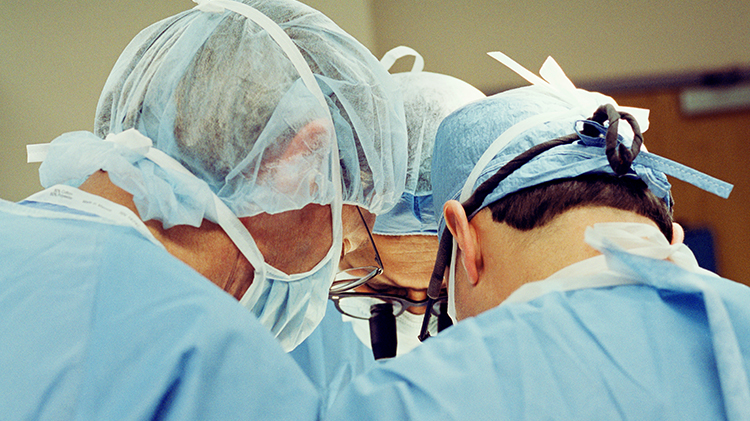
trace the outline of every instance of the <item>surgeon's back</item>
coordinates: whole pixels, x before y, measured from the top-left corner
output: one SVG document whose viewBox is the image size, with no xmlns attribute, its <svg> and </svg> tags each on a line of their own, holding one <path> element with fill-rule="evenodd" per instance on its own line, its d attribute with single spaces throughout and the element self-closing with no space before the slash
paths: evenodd
<svg viewBox="0 0 750 421">
<path fill-rule="evenodd" d="M 206 279 L 131 228 L 107 224 L 94 217 L 62 207 L 42 206 L 33 203 L 15 204 L 0 201 L 0 336 L 3 344 L 0 348 L 0 407 L 1 419 L 241 419 L 317 419 L 318 399 L 313 387 L 264 327 L 235 300 Z"/>
<path fill-rule="evenodd" d="M 609 420 L 735 420 L 750 417 L 750 409 L 742 404 L 747 398 L 747 374 L 750 370 L 750 288 L 716 276 L 692 273 L 669 262 L 623 253 L 614 257 L 636 268 L 635 283 L 595 288 L 549 292 L 527 302 L 507 303 L 461 322 L 428 341 L 408 355 L 389 361 L 355 380 L 338 398 L 328 418 L 334 420 L 360 419 L 375 420 L 401 419 L 420 420 L 533 420 L 546 419 Z M 696 289 L 691 291 L 684 285 L 699 285 L 711 294 Z"/>
</svg>

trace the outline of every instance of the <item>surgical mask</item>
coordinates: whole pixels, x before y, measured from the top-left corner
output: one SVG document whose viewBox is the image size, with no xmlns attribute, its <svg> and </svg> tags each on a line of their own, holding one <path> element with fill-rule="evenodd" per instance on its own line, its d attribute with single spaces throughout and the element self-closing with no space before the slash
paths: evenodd
<svg viewBox="0 0 750 421">
<path fill-rule="evenodd" d="M 423 319 L 423 315 L 414 314 L 407 311 L 395 318 L 396 323 L 396 337 L 389 340 L 395 340 L 397 345 L 395 356 L 403 355 L 411 351 L 421 343 L 418 338 Z M 364 345 L 371 349 L 373 348 L 370 325 L 370 320 L 353 318 L 342 314 L 342 319 L 347 322 L 351 323 L 354 333 Z M 437 333 L 438 329 L 438 318 L 433 316 L 430 320 L 429 329 L 432 333 Z M 362 311 L 370 311 L 369 304 L 363 304 Z M 388 342 L 389 338 L 382 338 L 383 341 Z"/>
<path fill-rule="evenodd" d="M 270 329 L 287 352 L 292 350 L 309 336 L 323 318 L 327 303 L 328 290 L 338 270 L 338 261 L 341 251 L 341 214 L 340 207 L 334 220 L 339 220 L 338 224 L 334 222 L 334 244 L 326 256 L 309 272 L 289 275 L 263 262 L 255 270 L 255 279 L 240 301 L 241 304 L 249 309 L 256 315 L 263 325 Z"/>
<path fill-rule="evenodd" d="M 421 343 L 418 338 L 419 333 L 422 323 L 423 315 L 419 314 L 414 314 L 409 312 L 405 312 L 396 319 L 397 325 L 397 334 L 398 342 L 397 355 L 402 355 L 411 351 Z M 438 319 L 436 317 L 431 319 L 430 326 L 431 331 L 436 332 Z"/>
</svg>

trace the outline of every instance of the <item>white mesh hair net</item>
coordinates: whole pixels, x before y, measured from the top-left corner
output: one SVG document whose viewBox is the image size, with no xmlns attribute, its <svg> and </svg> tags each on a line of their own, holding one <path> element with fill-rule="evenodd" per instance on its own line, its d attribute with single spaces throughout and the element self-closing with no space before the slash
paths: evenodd
<svg viewBox="0 0 750 421">
<path fill-rule="evenodd" d="M 432 194 L 430 172 L 434 141 L 438 126 L 445 117 L 455 110 L 471 102 L 486 97 L 483 93 L 468 83 L 448 75 L 422 71 L 418 72 L 405 72 L 392 74 L 400 89 L 403 97 L 406 120 L 408 141 L 408 152 L 407 173 L 405 185 L 405 191 L 415 195 Z"/>
<path fill-rule="evenodd" d="M 248 1 L 243 1 L 275 21 L 297 46 L 308 64 L 326 98 L 336 132 L 334 138 L 325 111 L 301 80 L 298 72 L 274 39 L 256 23 L 233 11 L 214 13 L 193 9 L 155 23 L 138 34 L 124 50 L 105 84 L 96 112 L 95 133 L 99 137 L 133 128 L 153 140 L 154 147 L 171 155 L 205 183 L 239 217 L 299 209 L 310 203 L 331 204 L 335 188 L 330 159 L 332 138 L 338 141 L 344 203 L 356 204 L 378 214 L 393 206 L 402 193 L 406 164 L 405 127 L 400 95 L 385 70 L 367 49 L 318 11 L 294 1 Z M 160 219 L 168 226 L 179 224 L 200 225 L 200 220 L 211 214 L 211 210 L 164 211 L 184 204 L 180 197 L 163 198 L 163 192 L 147 190 L 134 198 L 143 219 Z M 158 175 L 169 184 L 178 183 L 168 173 Z M 110 176 L 117 185 L 119 176 L 110 172 Z M 167 207 L 159 203 L 166 200 L 173 202 Z"/>
<path fill-rule="evenodd" d="M 396 60 L 406 56 L 415 56 L 414 65 L 411 71 L 396 73 L 392 76 L 401 92 L 403 98 L 408 140 L 408 152 L 407 169 L 404 193 L 395 207 L 385 214 L 378 215 L 372 232 L 383 235 L 437 234 L 437 226 L 432 200 L 431 167 L 434 141 L 438 127 L 443 119 L 457 109 L 471 102 L 484 98 L 484 94 L 469 83 L 448 75 L 422 71 L 423 61 L 419 53 L 408 47 L 400 46 L 386 53 L 380 62 L 389 68 Z"/>
</svg>

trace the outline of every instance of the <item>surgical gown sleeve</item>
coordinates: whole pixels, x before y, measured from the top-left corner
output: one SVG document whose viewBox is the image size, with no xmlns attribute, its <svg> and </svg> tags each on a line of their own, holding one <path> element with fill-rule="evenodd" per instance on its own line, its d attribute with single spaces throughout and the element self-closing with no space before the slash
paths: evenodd
<svg viewBox="0 0 750 421">
<path fill-rule="evenodd" d="M 104 420 L 225 420 L 230 419 L 315 420 L 319 413 L 319 398 L 312 384 L 257 320 L 231 297 L 190 268 L 139 235 L 134 229 L 91 222 L 23 216 L 16 213 L 19 205 L 4 203 L 0 210 L 0 326 L 0 411 L 5 419 Z M 3 207 L 12 208 L 15 212 L 2 212 Z"/>
<path fill-rule="evenodd" d="M 350 323 L 344 321 L 341 314 L 335 307 L 334 303 L 329 300 L 326 313 L 321 323 L 307 339 L 290 353 L 295 360 L 319 391 L 326 407 L 330 406 L 339 390 L 350 383 L 356 375 L 363 373 L 376 363 L 371 350 L 362 343 L 354 332 Z"/>
<path fill-rule="evenodd" d="M 579 420 L 698 420 L 745 419 L 750 413 L 750 406 L 737 406 L 749 385 L 727 388 L 717 366 L 727 367 L 731 376 L 745 376 L 750 370 L 750 289 L 743 285 L 717 277 L 704 276 L 700 279 L 720 297 L 727 314 L 727 320 L 710 322 L 703 293 L 654 285 L 649 273 L 670 277 L 672 285 L 680 285 L 682 277 L 696 276 L 667 262 L 641 258 L 638 265 L 642 283 L 548 293 L 529 302 L 502 305 L 459 323 L 427 341 L 411 353 L 378 366 L 356 379 L 341 393 L 327 415 L 329 420 L 496 420 L 574 419 Z M 730 336 L 736 338 L 740 352 L 734 356 L 721 350 Z M 650 271 L 650 264 L 661 266 L 671 265 L 667 271 Z M 722 325 L 721 333 L 712 327 Z"/>
</svg>

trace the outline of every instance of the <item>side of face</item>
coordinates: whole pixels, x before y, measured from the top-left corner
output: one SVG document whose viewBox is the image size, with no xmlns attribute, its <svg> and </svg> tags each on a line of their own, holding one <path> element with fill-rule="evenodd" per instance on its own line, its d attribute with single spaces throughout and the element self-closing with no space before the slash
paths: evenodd
<svg viewBox="0 0 750 421">
<path fill-rule="evenodd" d="M 420 301 L 426 299 L 426 292 L 433 268 L 438 246 L 437 236 L 425 235 L 394 236 L 373 234 L 373 239 L 378 249 L 384 268 L 383 273 L 359 288 L 358 292 L 374 292 L 395 295 L 407 298 L 414 301 Z M 341 270 L 350 268 L 376 265 L 374 251 L 368 240 L 365 245 L 343 256 L 339 266 Z M 424 312 L 424 307 L 410 309 L 415 313 L 420 314 Z"/>
<path fill-rule="evenodd" d="M 330 249 L 332 242 L 332 221 L 330 205 L 309 204 L 301 209 L 272 214 L 265 213 L 240 219 L 249 231 L 261 252 L 266 263 L 288 274 L 302 273 L 310 270 L 324 258 Z"/>
<path fill-rule="evenodd" d="M 455 281 L 454 297 L 456 309 L 456 316 L 459 320 L 477 315 L 498 305 L 523 283 L 527 269 L 537 263 L 534 259 L 528 260 L 530 254 L 525 252 L 528 245 L 526 238 L 529 234 L 515 229 L 505 224 L 494 223 L 490 210 L 486 208 L 476 214 L 470 222 L 460 202 L 453 200 L 446 203 L 444 210 L 446 217 L 446 228 L 450 230 L 458 247 L 455 263 Z"/>
<path fill-rule="evenodd" d="M 357 206 L 345 204 L 342 210 L 342 220 L 343 242 L 341 254 L 342 259 L 346 255 L 362 247 L 369 246 L 369 237 L 367 233 L 367 229 L 363 223 L 363 217 L 368 227 L 372 227 L 375 221 L 376 216 L 365 209 L 361 208 L 357 209 Z M 376 265 L 374 261 L 364 266 L 371 266 Z M 362 216 L 360 218 L 360 211 Z"/>
<path fill-rule="evenodd" d="M 458 248 L 456 255 L 456 260 L 454 278 L 455 285 L 454 290 L 454 297 L 456 312 L 456 317 L 458 321 L 462 320 L 466 318 L 475 316 L 479 314 L 476 310 L 476 303 L 472 298 L 472 293 L 471 285 L 468 281 L 468 277 L 465 266 L 461 263 L 463 258 L 462 252 Z M 449 275 L 450 268 L 446 268 L 445 280 Z"/>
</svg>

